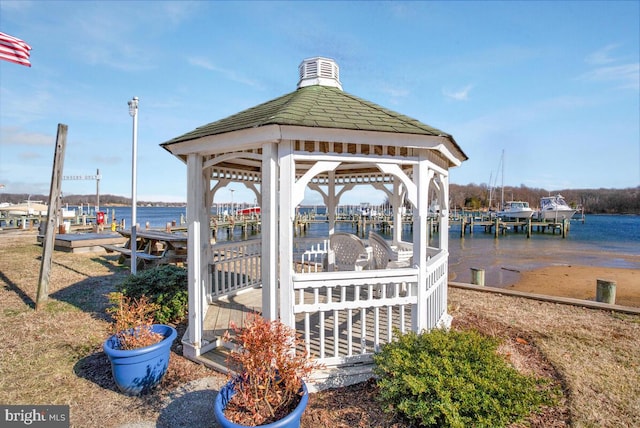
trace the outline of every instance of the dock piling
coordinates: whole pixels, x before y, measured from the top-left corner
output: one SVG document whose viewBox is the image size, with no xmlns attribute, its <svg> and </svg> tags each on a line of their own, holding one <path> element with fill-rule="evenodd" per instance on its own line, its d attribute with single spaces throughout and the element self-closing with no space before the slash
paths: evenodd
<svg viewBox="0 0 640 428">
<path fill-rule="evenodd" d="M 602 279 L 597 279 L 596 300 L 598 302 L 606 303 L 611 304 L 615 304 L 616 296 L 616 282 L 614 281 Z"/>
<path fill-rule="evenodd" d="M 484 286 L 485 284 L 485 269 L 471 268 L 471 284 Z"/>
</svg>

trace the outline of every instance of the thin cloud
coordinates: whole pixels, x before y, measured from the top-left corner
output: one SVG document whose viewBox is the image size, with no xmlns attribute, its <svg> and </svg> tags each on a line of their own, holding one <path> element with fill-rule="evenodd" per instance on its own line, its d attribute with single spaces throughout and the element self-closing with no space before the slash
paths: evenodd
<svg viewBox="0 0 640 428">
<path fill-rule="evenodd" d="M 49 146 L 54 144 L 55 137 L 49 134 L 30 132 L 23 132 L 14 127 L 8 127 L 0 129 L 0 134 L 3 138 L 0 138 L 0 145 L 8 146 L 9 145 L 13 145 L 42 146 Z"/>
<path fill-rule="evenodd" d="M 578 77 L 578 80 L 600 82 L 618 82 L 620 87 L 628 89 L 640 89 L 640 63 L 630 63 L 621 65 L 597 68 L 585 73 Z"/>
<path fill-rule="evenodd" d="M 34 2 L 28 1 L 5 1 L 0 3 L 0 11 L 4 10 L 9 11 L 20 11 L 29 9 L 34 6 Z"/>
<path fill-rule="evenodd" d="M 614 44 L 610 44 L 588 55 L 585 60 L 588 64 L 595 65 L 602 65 L 611 63 L 617 60 L 611 56 L 612 51 L 613 51 L 620 45 Z"/>
<path fill-rule="evenodd" d="M 222 68 L 214 64 L 206 58 L 198 57 L 192 57 L 188 59 L 189 64 L 198 67 L 221 74 L 226 78 L 233 81 L 246 85 L 258 88 L 262 88 L 259 82 L 242 75 L 233 70 Z"/>
<path fill-rule="evenodd" d="M 43 156 L 41 153 L 33 152 L 24 152 L 19 154 L 19 158 L 24 161 L 26 161 L 43 158 Z"/>
<path fill-rule="evenodd" d="M 196 10 L 200 7 L 195 3 L 170 2 L 154 4 L 149 3 L 148 7 L 133 7 L 126 3 L 109 2 L 108 4 L 97 4 L 91 13 L 78 13 L 69 17 L 69 24 L 67 28 L 67 36 L 73 40 L 74 55 L 93 65 L 102 65 L 122 71 L 140 71 L 155 68 L 156 60 L 161 54 L 155 45 L 155 40 L 162 34 L 170 31 L 175 28 Z M 121 19 L 125 14 L 131 19 Z M 146 29 L 143 33 L 139 33 L 140 28 Z"/>
<path fill-rule="evenodd" d="M 97 164 L 104 164 L 111 165 L 118 164 L 122 163 L 124 159 L 123 158 L 122 156 L 115 155 L 111 156 L 99 155 L 95 155 L 91 157 L 91 161 Z"/>
<path fill-rule="evenodd" d="M 395 98 L 402 98 L 408 96 L 410 93 L 410 91 L 404 88 L 391 87 L 387 86 L 381 89 L 382 92 Z"/>
<path fill-rule="evenodd" d="M 620 88 L 640 90 L 640 63 L 634 62 L 621 64 L 620 58 L 614 57 L 613 52 L 620 46 L 617 44 L 610 44 L 591 53 L 585 58 L 585 62 L 590 65 L 597 67 L 578 76 L 577 79 L 582 81 L 601 82 L 617 82 Z"/>
<path fill-rule="evenodd" d="M 469 97 L 470 92 L 474 85 L 468 85 L 463 88 L 459 89 L 455 91 L 451 91 L 447 89 L 442 90 L 443 95 L 451 99 L 459 101 L 467 101 Z"/>
</svg>

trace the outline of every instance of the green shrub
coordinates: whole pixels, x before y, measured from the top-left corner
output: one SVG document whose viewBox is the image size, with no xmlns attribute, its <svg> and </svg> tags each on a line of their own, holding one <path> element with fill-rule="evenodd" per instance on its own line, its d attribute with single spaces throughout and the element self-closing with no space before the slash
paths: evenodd
<svg viewBox="0 0 640 428">
<path fill-rule="evenodd" d="M 417 334 L 413 332 L 401 335 L 396 331 L 396 341 L 383 346 L 381 352 L 374 356 L 375 367 L 374 371 L 379 377 L 380 398 L 387 407 L 387 411 L 396 412 L 413 424 L 425 427 L 501 427 L 517 421 L 529 415 L 543 404 L 550 404 L 554 401 L 548 388 L 542 388 L 548 381 L 522 375 L 497 354 L 497 341 L 474 332 L 448 331 L 437 329 L 429 333 Z"/>
<path fill-rule="evenodd" d="M 157 304 L 158 308 L 153 315 L 155 322 L 160 323 L 178 323 L 186 317 L 188 306 L 187 275 L 186 269 L 172 265 L 161 265 L 140 272 L 136 275 L 129 275 L 116 288 L 127 297 L 138 299 L 143 295 L 147 297 L 151 303 Z"/>
</svg>

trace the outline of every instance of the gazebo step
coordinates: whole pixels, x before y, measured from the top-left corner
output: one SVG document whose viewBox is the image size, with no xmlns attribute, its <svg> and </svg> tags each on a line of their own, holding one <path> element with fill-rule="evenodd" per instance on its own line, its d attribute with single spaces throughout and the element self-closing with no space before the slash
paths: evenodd
<svg viewBox="0 0 640 428">
<path fill-rule="evenodd" d="M 230 352 L 230 350 L 222 346 L 220 346 L 201 355 L 196 359 L 206 366 L 215 370 L 222 373 L 228 373 L 228 371 L 226 359 Z"/>
</svg>

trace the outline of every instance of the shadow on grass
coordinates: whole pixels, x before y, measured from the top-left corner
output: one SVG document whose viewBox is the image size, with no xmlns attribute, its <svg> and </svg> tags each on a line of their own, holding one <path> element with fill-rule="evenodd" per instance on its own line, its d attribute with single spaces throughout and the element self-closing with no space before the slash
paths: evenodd
<svg viewBox="0 0 640 428">
<path fill-rule="evenodd" d="M 117 276 L 111 275 L 105 275 L 103 276 L 87 277 L 86 279 L 59 290 L 50 294 L 50 298 L 67 303 L 90 315 L 96 319 L 110 321 L 110 317 L 106 312 L 106 308 L 110 306 L 108 295 L 110 292 L 115 291 L 115 283 L 120 280 Z"/>
<path fill-rule="evenodd" d="M 9 279 L 4 273 L 5 272 L 0 271 L 0 280 L 6 284 L 5 287 L 8 291 L 14 292 L 23 302 L 27 306 L 32 309 L 35 309 L 35 303 L 28 294 L 23 291 L 17 284 Z"/>
<path fill-rule="evenodd" d="M 115 273 L 130 273 L 130 269 L 129 265 L 125 264 L 119 263 L 119 255 L 115 254 L 105 254 L 98 257 L 91 258 L 92 261 L 102 265 L 102 266 L 106 267 L 111 271 Z"/>
<path fill-rule="evenodd" d="M 91 382 L 104 389 L 117 392 L 118 390 L 112 375 L 110 362 L 104 352 L 95 352 L 79 360 L 74 366 L 74 373 L 79 377 L 90 381 Z"/>
<path fill-rule="evenodd" d="M 70 285 L 50 294 L 50 298 L 58 300 L 69 304 L 90 315 L 96 319 L 110 321 L 110 316 L 106 313 L 106 309 L 111 305 L 108 299 L 108 294 L 116 290 L 116 286 L 130 273 L 124 269 L 101 257 L 91 258 L 92 262 L 98 263 L 108 268 L 112 273 L 107 275 L 93 276 L 76 268 L 71 261 L 63 261 L 65 262 L 53 261 L 58 266 L 67 269 L 75 273 L 86 276 L 83 280 Z"/>
</svg>

